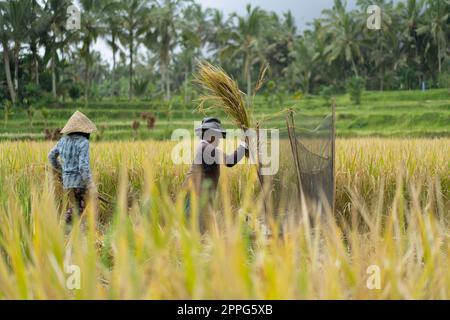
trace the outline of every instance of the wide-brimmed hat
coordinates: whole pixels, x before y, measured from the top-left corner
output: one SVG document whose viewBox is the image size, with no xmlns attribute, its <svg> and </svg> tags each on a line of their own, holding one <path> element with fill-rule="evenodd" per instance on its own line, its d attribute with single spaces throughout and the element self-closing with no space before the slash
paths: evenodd
<svg viewBox="0 0 450 320">
<path fill-rule="evenodd" d="M 209 117 L 204 119 L 203 118 L 202 124 L 194 130 L 196 131 L 197 136 L 202 137 L 204 132 L 208 131 L 212 133 L 212 134 L 217 133 L 221 134 L 224 137 L 226 137 L 226 130 L 222 128 L 220 119 Z"/>
<path fill-rule="evenodd" d="M 76 111 L 71 117 L 61 131 L 62 134 L 68 134 L 77 132 L 89 134 L 95 132 L 97 129 L 94 123 L 86 116 L 82 113 L 78 111 Z"/>
</svg>

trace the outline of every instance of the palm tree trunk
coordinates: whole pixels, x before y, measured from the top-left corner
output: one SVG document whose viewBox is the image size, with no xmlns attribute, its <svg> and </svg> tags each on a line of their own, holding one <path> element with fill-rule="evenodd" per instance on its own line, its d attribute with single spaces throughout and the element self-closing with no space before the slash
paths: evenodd
<svg viewBox="0 0 450 320">
<path fill-rule="evenodd" d="M 20 43 L 15 43 L 14 50 L 13 49 L 14 63 L 14 85 L 16 93 L 19 94 L 19 57 L 20 47 Z"/>
<path fill-rule="evenodd" d="M 384 66 L 385 65 L 381 64 L 379 77 L 380 83 L 380 91 L 383 91 L 384 89 Z M 383 47 L 382 49 L 381 43 L 379 43 L 378 50 L 381 52 L 383 52 Z"/>
<path fill-rule="evenodd" d="M 162 63 L 164 66 L 164 79 L 165 95 L 165 99 L 166 101 L 170 100 L 171 96 L 170 87 L 170 76 L 169 72 L 170 54 L 170 50 L 168 47 L 164 47 L 163 50 L 163 56 Z"/>
<path fill-rule="evenodd" d="M 65 68 L 63 63 L 61 66 L 60 75 L 60 79 L 59 79 L 61 83 L 64 83 Z M 63 62 L 65 58 L 64 55 L 65 53 L 64 48 L 61 48 L 61 59 Z M 64 103 L 65 101 L 65 97 L 66 95 L 64 91 L 60 94 L 62 94 L 62 99 Z M 62 34 L 61 36 L 61 42 L 65 41 L 64 40 L 64 36 Z"/>
<path fill-rule="evenodd" d="M 85 66 L 85 84 L 84 93 L 85 107 L 89 106 L 88 105 L 89 86 L 90 69 L 89 56 L 90 54 L 89 45 L 86 46 Z"/>
<path fill-rule="evenodd" d="M 309 94 L 310 92 L 310 76 L 307 71 L 304 76 L 305 76 L 305 92 Z"/>
<path fill-rule="evenodd" d="M 441 55 L 441 51 L 440 40 L 438 39 L 437 43 L 438 59 L 438 67 L 439 75 L 441 75 L 442 67 Z"/>
<path fill-rule="evenodd" d="M 166 99 L 168 102 L 171 98 L 171 93 L 170 80 L 169 69 L 167 65 L 166 70 L 166 75 L 165 79 L 166 83 Z"/>
<path fill-rule="evenodd" d="M 414 33 L 414 37 L 415 55 L 415 60 L 421 62 L 421 60 L 419 56 L 419 52 L 417 36 L 417 32 L 415 30 Z M 411 83 L 409 85 L 408 90 L 412 89 L 414 88 L 414 84 L 412 80 Z M 421 80 L 420 76 L 419 75 L 418 82 L 418 88 L 420 88 Z"/>
<path fill-rule="evenodd" d="M 130 57 L 129 74 L 129 100 L 133 99 L 132 98 L 133 92 L 133 56 L 133 50 L 131 46 L 130 48 L 130 53 L 129 51 Z"/>
<path fill-rule="evenodd" d="M 52 95 L 55 100 L 57 99 L 56 82 L 55 65 L 54 59 L 53 58 L 51 63 L 52 75 Z"/>
<path fill-rule="evenodd" d="M 116 83 L 115 79 L 116 75 L 116 57 L 115 32 L 112 32 L 112 42 L 113 60 L 112 74 L 111 87 L 111 95 L 112 97 L 116 96 Z"/>
<path fill-rule="evenodd" d="M 359 77 L 355 61 L 353 57 L 352 58 L 352 65 L 355 76 L 355 77 Z"/>
<path fill-rule="evenodd" d="M 164 93 L 164 98 L 167 102 L 170 98 L 170 94 L 169 89 L 170 91 L 170 85 L 168 73 L 168 68 L 167 63 L 164 58 L 161 61 L 161 84 L 162 90 Z"/>
<path fill-rule="evenodd" d="M 52 95 L 55 100 L 57 99 L 56 82 L 56 54 L 55 49 L 53 49 L 52 54 L 51 62 L 52 80 Z"/>
<path fill-rule="evenodd" d="M 39 62 L 37 58 L 37 53 L 36 56 L 32 59 L 34 59 L 34 67 L 35 81 L 36 85 L 40 86 L 39 71 Z"/>
<path fill-rule="evenodd" d="M 36 42 L 33 38 L 30 42 L 30 50 L 32 54 L 32 60 L 30 68 L 30 72 L 32 80 L 34 80 L 36 85 L 39 85 L 38 76 L 38 72 L 37 63 L 38 65 L 37 56 L 37 51 Z"/>
<path fill-rule="evenodd" d="M 165 94 L 165 70 L 164 63 L 161 62 L 160 70 L 161 76 L 161 84 L 160 82 L 161 88 L 161 92 L 164 92 Z"/>
<path fill-rule="evenodd" d="M 380 82 L 380 88 L 379 86 L 380 91 L 384 91 L 384 67 L 381 67 L 380 70 L 380 76 L 379 74 L 380 80 L 379 78 Z"/>
<path fill-rule="evenodd" d="M 189 70 L 188 72 L 189 66 L 187 66 L 185 71 L 184 90 L 184 101 L 186 106 L 188 103 L 188 76 Z"/>
<path fill-rule="evenodd" d="M 11 76 L 10 64 L 9 57 L 9 50 L 7 44 L 3 43 L 3 51 L 4 65 L 6 78 L 9 91 L 11 100 L 14 105 L 16 102 L 16 95 L 13 84 Z"/>
<path fill-rule="evenodd" d="M 90 63 L 86 62 L 85 71 L 85 84 L 84 93 L 85 107 L 89 106 L 88 105 L 89 91 L 89 77 L 90 69 L 89 64 Z"/>
<path fill-rule="evenodd" d="M 130 64 L 129 67 L 129 100 L 133 99 L 132 98 L 133 92 L 133 65 L 134 61 L 133 57 L 134 53 L 133 47 L 134 43 L 133 31 L 130 32 L 131 35 L 129 47 Z"/>
</svg>

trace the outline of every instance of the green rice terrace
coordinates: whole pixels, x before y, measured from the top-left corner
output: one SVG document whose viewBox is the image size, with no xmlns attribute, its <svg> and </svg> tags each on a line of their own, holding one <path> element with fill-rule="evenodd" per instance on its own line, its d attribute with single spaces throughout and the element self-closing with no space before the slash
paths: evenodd
<svg viewBox="0 0 450 320">
<path fill-rule="evenodd" d="M 90 102 L 86 108 L 83 101 L 76 102 L 68 101 L 32 107 L 30 112 L 26 107 L 15 107 L 5 116 L 5 107 L 1 104 L 0 140 L 45 140 L 44 131 L 62 127 L 73 112 L 78 109 L 95 121 L 99 130 L 95 137 L 99 140 L 163 139 L 170 138 L 173 129 L 180 128 L 193 129 L 194 121 L 199 121 L 203 116 L 196 107 L 196 102 L 185 104 L 181 97 L 173 99 L 170 103 L 159 100 L 155 101 L 121 100 L 116 101 L 108 100 Z M 336 95 L 337 136 L 342 137 L 365 137 L 369 136 L 392 137 L 450 137 L 450 91 L 446 89 L 424 91 L 409 91 L 365 92 L 362 97 L 361 105 L 354 105 L 347 95 Z M 325 116 L 330 112 L 329 103 L 325 98 L 318 96 L 290 96 L 273 98 L 261 95 L 254 101 L 254 110 L 257 119 L 266 119 L 261 126 L 265 127 L 280 128 L 285 126 L 281 111 L 290 108 L 307 116 L 319 117 Z M 142 114 L 153 114 L 155 124 L 148 126 Z M 226 127 L 231 127 L 231 123 L 224 118 Z"/>
</svg>

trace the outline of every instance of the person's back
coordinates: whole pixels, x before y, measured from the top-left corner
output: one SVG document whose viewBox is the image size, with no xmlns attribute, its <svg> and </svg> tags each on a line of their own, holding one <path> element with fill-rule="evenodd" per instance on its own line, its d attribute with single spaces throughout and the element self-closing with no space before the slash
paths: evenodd
<svg viewBox="0 0 450 320">
<path fill-rule="evenodd" d="M 90 134 L 96 131 L 95 124 L 80 112 L 75 112 L 61 131 L 64 135 L 50 152 L 48 156 L 49 161 L 53 168 L 61 174 L 62 178 L 63 186 L 66 192 L 68 201 L 68 207 L 66 215 L 66 221 L 71 223 L 72 215 L 74 210 L 81 215 L 85 207 L 86 194 L 89 189 L 94 194 L 96 189 L 93 183 L 90 167 L 89 140 Z"/>
<path fill-rule="evenodd" d="M 89 140 L 84 136 L 80 134 L 71 134 L 61 138 L 57 145 L 50 153 L 49 158 L 52 165 L 56 168 L 60 168 L 62 175 L 64 189 L 81 188 L 87 188 L 91 178 L 91 174 L 89 164 Z M 56 162 L 59 155 L 61 163 Z"/>
</svg>

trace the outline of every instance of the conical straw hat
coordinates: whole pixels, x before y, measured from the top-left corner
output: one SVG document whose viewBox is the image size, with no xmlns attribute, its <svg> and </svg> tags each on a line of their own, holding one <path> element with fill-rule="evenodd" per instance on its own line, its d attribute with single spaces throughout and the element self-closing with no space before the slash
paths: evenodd
<svg viewBox="0 0 450 320">
<path fill-rule="evenodd" d="M 62 134 L 68 134 L 77 132 L 86 133 L 90 134 L 91 133 L 95 132 L 97 129 L 94 123 L 86 116 L 82 113 L 78 111 L 76 111 L 71 117 L 68 121 L 65 126 L 61 131 Z"/>
</svg>

